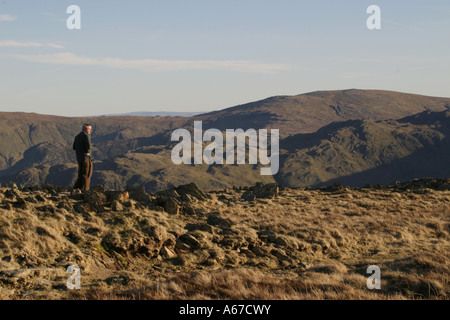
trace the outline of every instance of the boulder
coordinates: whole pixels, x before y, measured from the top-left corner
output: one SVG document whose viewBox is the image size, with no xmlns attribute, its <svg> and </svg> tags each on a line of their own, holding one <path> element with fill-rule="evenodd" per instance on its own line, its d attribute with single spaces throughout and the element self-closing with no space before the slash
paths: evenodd
<svg viewBox="0 0 450 320">
<path fill-rule="evenodd" d="M 176 215 L 180 213 L 180 209 L 181 209 L 179 202 L 174 198 L 167 198 L 169 199 L 165 199 L 163 206 L 165 211 L 169 214 L 174 215 Z"/>
<path fill-rule="evenodd" d="M 106 198 L 105 194 L 97 191 L 88 191 L 84 193 L 84 203 L 88 204 L 92 210 L 98 212 L 102 212 L 106 203 Z"/>
<path fill-rule="evenodd" d="M 73 199 L 74 200 L 83 200 L 84 198 L 84 196 L 83 191 L 82 191 L 79 189 L 75 189 L 71 191 L 69 198 Z"/>
<path fill-rule="evenodd" d="M 241 197 L 242 200 L 248 201 L 252 201 L 258 198 L 262 198 L 271 199 L 275 198 L 279 195 L 279 191 L 280 189 L 277 183 L 263 184 L 258 182 L 252 187 L 245 191 Z"/>
<path fill-rule="evenodd" d="M 14 199 L 21 196 L 20 195 L 20 194 L 17 188 L 13 189 L 14 188 L 9 188 L 11 189 L 6 190 L 4 194 L 5 197 L 9 199 Z"/>
<path fill-rule="evenodd" d="M 129 194 L 128 195 L 129 199 L 131 199 L 145 206 L 146 206 L 150 205 L 153 201 L 153 199 L 151 195 L 145 192 L 145 189 L 141 188 L 139 189 L 128 186 L 127 187 L 125 191 Z M 122 195 L 125 196 L 126 198 L 126 195 Z M 125 202 L 126 200 L 122 201 Z"/>
<path fill-rule="evenodd" d="M 189 183 L 191 184 L 181 185 L 173 189 L 180 195 L 182 201 L 192 202 L 192 198 L 194 198 L 198 200 L 203 201 L 210 199 L 210 196 L 206 193 L 200 190 L 195 183 Z"/>
<path fill-rule="evenodd" d="M 168 248 L 165 246 L 164 245 L 161 249 L 159 254 L 163 257 L 166 258 L 170 259 L 175 257 L 176 255 L 176 253 L 172 250 Z"/>
<path fill-rule="evenodd" d="M 122 202 L 120 203 L 127 202 L 130 198 L 130 196 L 128 191 L 120 192 L 122 191 L 107 191 L 106 190 L 105 195 L 107 199 L 107 202 L 111 202 L 117 201 Z"/>
<path fill-rule="evenodd" d="M 123 211 L 124 208 L 121 202 L 117 200 L 114 200 L 111 205 L 111 209 L 114 211 Z"/>
<path fill-rule="evenodd" d="M 186 244 L 190 249 L 195 250 L 199 249 L 201 248 L 201 244 L 199 240 L 191 234 L 187 233 L 182 235 L 177 239 L 176 248 L 184 250 L 186 249 Z"/>
<path fill-rule="evenodd" d="M 29 208 L 29 205 L 27 201 L 23 198 L 19 196 L 16 198 L 16 202 L 14 203 L 14 207 L 17 208 L 25 210 Z"/>
<path fill-rule="evenodd" d="M 210 225 L 215 226 L 221 228 L 229 228 L 234 225 L 234 222 L 231 220 L 220 217 L 219 213 L 213 213 L 209 214 L 206 222 Z"/>
<path fill-rule="evenodd" d="M 292 262 L 292 260 L 281 250 L 277 249 L 273 249 L 270 251 L 270 255 L 271 254 L 277 258 L 280 261 Z"/>
</svg>

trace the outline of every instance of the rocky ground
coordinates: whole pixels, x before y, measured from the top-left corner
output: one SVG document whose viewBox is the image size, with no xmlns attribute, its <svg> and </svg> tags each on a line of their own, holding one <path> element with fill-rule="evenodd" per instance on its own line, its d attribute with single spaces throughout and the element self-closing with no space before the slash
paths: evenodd
<svg viewBox="0 0 450 320">
<path fill-rule="evenodd" d="M 318 189 L 287 189 L 274 184 L 258 184 L 251 187 L 203 192 L 193 183 L 153 194 L 131 188 L 124 191 L 109 191 L 97 186 L 87 193 L 51 185 L 25 188 L 14 186 L 0 188 L 0 298 L 5 299 L 448 299 L 450 294 L 449 280 L 450 224 L 450 179 L 423 179 L 387 186 L 370 186 L 352 189 L 338 184 Z M 367 289 L 368 265 L 378 265 L 381 271 L 381 290 Z M 67 288 L 68 266 L 80 267 L 80 289 Z"/>
</svg>

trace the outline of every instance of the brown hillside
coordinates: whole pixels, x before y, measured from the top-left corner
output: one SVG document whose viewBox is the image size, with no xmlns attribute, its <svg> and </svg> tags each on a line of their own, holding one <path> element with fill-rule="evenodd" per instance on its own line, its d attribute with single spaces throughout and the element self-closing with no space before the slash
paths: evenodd
<svg viewBox="0 0 450 320">
<path fill-rule="evenodd" d="M 88 122 L 92 124 L 95 134 L 93 138 L 93 143 L 100 147 L 105 143 L 123 141 L 143 137 L 151 137 L 161 132 L 181 126 L 185 119 L 181 117 L 109 117 L 75 118 L 61 117 L 28 113 L 0 113 L 0 170 L 10 168 L 23 158 L 24 152 L 30 148 L 42 143 L 55 143 L 60 145 L 68 151 L 73 153 L 71 149 L 74 136 L 81 131 L 81 127 L 83 123 Z M 59 163 L 64 163 L 64 157 Z M 106 159 L 110 155 L 105 155 Z"/>
<path fill-rule="evenodd" d="M 282 165 L 277 180 L 281 184 L 293 187 L 306 186 L 319 186 L 337 182 L 352 186 L 362 186 L 366 184 L 386 184 L 397 180 L 404 181 L 424 177 L 449 177 L 450 147 L 450 111 L 432 112 L 427 111 L 420 114 L 393 121 L 355 120 L 331 124 L 322 128 L 314 133 L 293 135 L 285 139 L 280 143 L 284 150 L 282 158 Z"/>
<path fill-rule="evenodd" d="M 190 118 L 176 117 L 109 117 L 71 118 L 21 113 L 0 113 L 0 183 L 7 184 L 13 182 L 25 185 L 59 184 L 65 186 L 72 185 L 76 174 L 75 156 L 72 148 L 73 136 L 79 132 L 82 123 L 89 122 L 93 124 L 93 153 L 95 164 L 93 183 L 113 189 L 123 189 L 128 185 L 144 188 L 148 191 L 162 190 L 177 184 L 195 182 L 202 188 L 209 190 L 247 185 L 259 182 L 277 182 L 289 187 L 319 185 L 324 183 L 343 182 L 353 186 L 368 183 L 389 183 L 396 180 L 406 180 L 426 176 L 447 177 L 449 172 L 446 164 L 449 132 L 446 112 L 450 105 L 450 98 L 438 98 L 395 92 L 371 90 L 345 90 L 341 91 L 321 91 L 289 97 L 275 97 Z M 203 120 L 203 129 L 212 128 L 224 129 L 280 128 L 282 154 L 279 174 L 274 177 L 261 176 L 257 165 L 224 166 L 188 165 L 175 166 L 170 160 L 170 151 L 174 144 L 170 140 L 171 132 L 179 127 L 192 128 L 194 120 Z M 398 121 L 383 120 L 379 119 L 397 119 Z"/>
<path fill-rule="evenodd" d="M 298 189 L 280 189 L 275 185 L 256 185 L 252 187 L 203 192 L 192 183 L 152 195 L 132 188 L 125 192 L 105 191 L 100 188 L 82 194 L 51 186 L 44 188 L 0 188 L 0 299 L 268 299 L 434 299 L 449 300 L 450 211 L 450 180 L 425 179 L 384 187 L 356 189 L 337 187 L 312 190 Z M 381 268 L 381 290 L 367 290 L 367 267 L 374 264 Z M 81 268 L 81 290 L 69 290 L 66 285 L 69 275 L 66 271 L 71 264 Z"/>
<path fill-rule="evenodd" d="M 233 128 L 279 128 L 281 135 L 285 137 L 292 134 L 314 132 L 331 122 L 355 119 L 368 119 L 379 120 L 396 119 L 426 111 L 439 111 L 450 110 L 450 98 L 441 98 L 412 94 L 389 91 L 375 90 L 352 90 L 320 91 L 293 96 L 278 96 L 259 101 L 237 106 L 195 117 L 204 120 L 209 127 L 223 129 L 229 128 L 230 123 Z"/>
</svg>

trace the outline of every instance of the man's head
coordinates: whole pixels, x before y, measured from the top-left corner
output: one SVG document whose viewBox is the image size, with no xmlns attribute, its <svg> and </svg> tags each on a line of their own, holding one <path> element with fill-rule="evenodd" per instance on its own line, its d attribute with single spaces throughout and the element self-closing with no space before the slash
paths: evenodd
<svg viewBox="0 0 450 320">
<path fill-rule="evenodd" d="M 91 134 L 92 128 L 91 124 L 87 123 L 83 124 L 83 126 L 82 131 L 88 134 Z"/>
</svg>

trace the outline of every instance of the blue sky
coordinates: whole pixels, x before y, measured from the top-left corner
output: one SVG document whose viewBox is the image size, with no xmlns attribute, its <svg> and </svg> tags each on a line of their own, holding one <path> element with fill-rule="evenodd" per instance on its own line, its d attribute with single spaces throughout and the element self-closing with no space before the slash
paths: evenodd
<svg viewBox="0 0 450 320">
<path fill-rule="evenodd" d="M 346 0 L 342 1 L 258 0 L 236 0 L 84 1 L 80 0 L 62 1 L 0 0 L 0 111 L 18 111 L 69 116 L 82 116 L 139 111 L 170 111 L 191 112 L 216 110 L 277 95 L 294 95 L 313 91 L 356 88 L 391 90 L 450 98 L 450 4 L 448 0 L 414 1 L 378 1 Z M 366 27 L 367 7 L 374 4 L 381 8 L 381 30 L 370 30 Z M 81 10 L 81 30 L 67 30 L 66 21 L 70 15 L 65 12 L 69 5 L 78 5 Z"/>
</svg>

